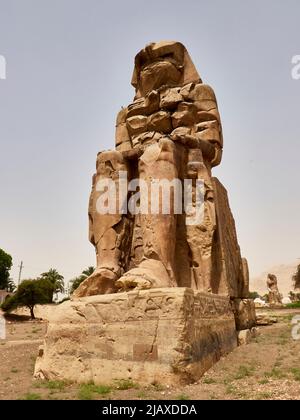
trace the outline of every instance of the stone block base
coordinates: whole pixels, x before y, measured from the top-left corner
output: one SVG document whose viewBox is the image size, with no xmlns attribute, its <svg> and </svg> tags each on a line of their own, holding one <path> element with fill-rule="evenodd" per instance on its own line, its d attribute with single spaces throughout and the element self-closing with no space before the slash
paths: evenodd
<svg viewBox="0 0 300 420">
<path fill-rule="evenodd" d="M 238 331 L 250 329 L 256 326 L 256 314 L 254 301 L 251 299 L 239 299 L 237 298 L 232 300 L 232 304 L 233 310 L 235 316 L 236 324 L 236 328 Z"/>
<path fill-rule="evenodd" d="M 170 384 L 195 381 L 223 356 L 233 350 L 237 345 L 237 338 L 235 320 L 229 298 L 216 295 L 197 292 L 187 288 L 165 288 L 117 294 L 94 296 L 66 302 L 56 307 L 50 319 L 44 344 L 40 350 L 35 369 L 35 377 L 50 379 L 70 380 L 77 382 L 87 382 L 92 381 L 96 384 L 111 384 L 114 380 L 129 379 L 142 384 L 159 383 Z"/>
<path fill-rule="evenodd" d="M 239 346 L 249 344 L 253 338 L 254 339 L 258 334 L 258 330 L 255 327 L 251 329 L 238 331 L 238 344 Z"/>
</svg>

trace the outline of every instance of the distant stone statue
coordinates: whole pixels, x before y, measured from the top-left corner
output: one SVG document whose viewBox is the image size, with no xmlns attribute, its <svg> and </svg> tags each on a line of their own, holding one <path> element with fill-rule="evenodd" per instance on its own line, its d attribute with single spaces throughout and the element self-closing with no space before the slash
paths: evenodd
<svg viewBox="0 0 300 420">
<path fill-rule="evenodd" d="M 298 264 L 296 268 L 296 270 L 292 278 L 293 288 L 293 290 L 291 290 L 289 295 L 293 303 L 294 302 L 298 302 L 300 299 L 300 264 Z"/>
<path fill-rule="evenodd" d="M 278 283 L 276 275 L 272 274 L 268 274 L 267 284 L 269 295 L 269 304 L 272 305 L 281 305 L 282 303 L 282 297 L 279 291 L 278 287 Z"/>
<path fill-rule="evenodd" d="M 298 294 L 300 293 L 300 263 L 297 267 L 295 274 L 293 276 L 293 282 L 294 292 Z"/>
<path fill-rule="evenodd" d="M 234 220 L 230 211 L 226 191 L 219 181 L 211 176 L 211 168 L 221 163 L 223 143 L 222 128 L 216 98 L 212 88 L 203 83 L 185 47 L 180 42 L 161 42 L 149 44 L 136 55 L 132 82 L 136 92 L 134 102 L 119 112 L 116 125 L 116 150 L 105 151 L 98 154 L 96 172 L 94 176 L 89 208 L 90 232 L 90 241 L 95 246 L 97 258 L 97 269 L 75 292 L 74 297 L 111 293 L 136 289 L 145 289 L 161 287 L 188 287 L 206 292 L 221 293 L 241 298 L 248 286 L 246 261 L 242 261 L 236 236 Z M 151 189 L 154 182 L 179 180 L 182 185 L 190 179 L 192 203 L 195 207 L 197 202 L 196 180 L 203 180 L 203 195 L 202 218 L 195 224 L 187 223 L 187 210 L 177 214 L 173 206 L 168 214 L 163 213 L 160 206 L 156 213 L 136 214 L 113 212 L 109 214 L 100 214 L 97 205 L 100 197 L 99 184 L 108 178 L 117 182 L 116 200 L 118 209 L 130 200 L 130 191 L 120 198 L 119 172 L 126 174 L 126 183 L 136 178 Z"/>
</svg>

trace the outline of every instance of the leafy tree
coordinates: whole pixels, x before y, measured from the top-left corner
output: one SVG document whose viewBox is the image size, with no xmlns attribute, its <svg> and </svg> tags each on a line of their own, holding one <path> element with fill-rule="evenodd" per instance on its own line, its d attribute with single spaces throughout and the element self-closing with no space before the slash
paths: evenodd
<svg viewBox="0 0 300 420">
<path fill-rule="evenodd" d="M 299 289 L 300 289 L 300 263 L 297 267 L 296 272 L 293 277 L 294 289 L 294 290 Z"/>
<path fill-rule="evenodd" d="M 53 285 L 49 280 L 45 279 L 38 279 L 36 280 L 26 280 L 21 283 L 18 288 L 15 294 L 9 298 L 3 303 L 1 308 L 5 312 L 10 312 L 15 309 L 23 306 L 28 307 L 30 311 L 31 319 L 35 319 L 34 311 L 34 307 L 38 304 L 44 304 L 52 302 L 53 289 Z"/>
<path fill-rule="evenodd" d="M 86 277 L 87 278 L 93 274 L 95 270 L 95 267 L 93 266 L 89 266 L 87 269 L 83 270 L 82 275 Z"/>
<path fill-rule="evenodd" d="M 9 272 L 12 266 L 12 257 L 4 251 L 5 250 L 0 249 L 0 289 L 5 290 L 7 290 L 9 286 Z"/>
<path fill-rule="evenodd" d="M 95 270 L 95 267 L 91 266 L 90 266 L 81 273 L 81 275 L 77 277 L 70 281 L 71 285 L 70 293 L 72 294 L 80 285 L 83 281 L 87 279 L 90 275 L 92 275 Z"/>
<path fill-rule="evenodd" d="M 290 291 L 289 296 L 292 302 L 300 302 L 300 293 L 294 292 L 295 291 Z"/>
<path fill-rule="evenodd" d="M 252 299 L 260 298 L 260 294 L 259 296 L 258 292 L 254 291 L 255 292 L 250 292 L 249 294 L 249 298 Z"/>
<path fill-rule="evenodd" d="M 76 277 L 70 281 L 71 286 L 70 287 L 70 294 L 73 294 L 74 292 L 86 278 L 81 275 L 77 277 Z"/>
<path fill-rule="evenodd" d="M 269 303 L 269 294 L 268 293 L 264 295 L 263 295 L 262 299 L 267 303 Z"/>
<path fill-rule="evenodd" d="M 64 278 L 61 274 L 60 275 L 56 269 L 50 269 L 48 272 L 42 273 L 40 278 L 43 279 L 50 281 L 53 287 L 53 291 L 52 298 L 53 300 L 53 294 L 61 292 L 62 294 L 64 291 Z"/>
</svg>

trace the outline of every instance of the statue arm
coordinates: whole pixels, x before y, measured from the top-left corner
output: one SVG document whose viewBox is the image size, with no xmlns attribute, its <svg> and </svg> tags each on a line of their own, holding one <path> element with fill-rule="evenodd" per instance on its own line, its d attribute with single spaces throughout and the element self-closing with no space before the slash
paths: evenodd
<svg viewBox="0 0 300 420">
<path fill-rule="evenodd" d="M 190 119 L 190 124 L 187 126 L 181 126 L 174 130 L 172 134 L 172 139 L 187 145 L 190 148 L 200 148 L 205 159 L 210 162 L 211 166 L 216 166 L 221 162 L 223 142 L 221 121 L 219 113 L 217 102 L 213 89 L 207 85 L 200 84 L 191 84 L 184 87 L 181 91 L 184 101 L 180 108 L 184 108 Z M 178 113 L 179 118 L 182 118 L 182 113 Z"/>
<path fill-rule="evenodd" d="M 194 103 L 197 108 L 197 116 L 198 121 L 195 127 L 196 131 L 195 135 L 200 140 L 210 143 L 214 147 L 215 151 L 214 157 L 211 161 L 212 166 L 217 166 L 220 162 L 222 157 L 223 141 L 222 126 L 216 97 L 214 91 L 210 86 L 203 84 L 199 84 L 195 86 L 194 91 L 195 92 L 193 97 Z"/>
<path fill-rule="evenodd" d="M 117 117 L 116 126 L 115 138 L 116 146 L 116 150 L 122 153 L 125 152 L 132 150 L 132 144 L 130 136 L 127 128 L 126 121 L 128 110 L 127 108 L 122 108 Z"/>
</svg>

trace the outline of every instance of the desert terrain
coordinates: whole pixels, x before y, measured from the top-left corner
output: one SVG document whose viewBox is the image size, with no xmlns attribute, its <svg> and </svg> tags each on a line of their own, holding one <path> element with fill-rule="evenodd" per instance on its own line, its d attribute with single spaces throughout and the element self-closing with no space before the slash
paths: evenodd
<svg viewBox="0 0 300 420">
<path fill-rule="evenodd" d="M 80 385 L 72 383 L 57 381 L 40 381 L 33 379 L 34 365 L 39 346 L 42 342 L 47 326 L 47 321 L 29 321 L 26 316 L 13 316 L 7 322 L 7 336 L 5 340 L 0 340 L 0 399 L 23 400 L 88 400 L 101 399 L 124 400 L 128 399 L 137 400 L 157 400 L 161 399 L 184 400 L 280 400 L 284 399 L 297 400 L 300 396 L 300 341 L 293 340 L 291 333 L 292 328 L 291 321 L 294 316 L 300 314 L 300 310 L 286 310 L 257 310 L 277 318 L 278 322 L 269 326 L 259 327 L 257 336 L 250 344 L 239 347 L 226 357 L 222 359 L 212 368 L 196 383 L 179 387 L 166 387 L 162 384 L 157 383 L 146 387 L 130 381 L 116 381 L 109 386 L 96 386 L 92 384 L 86 384 Z"/>
</svg>

